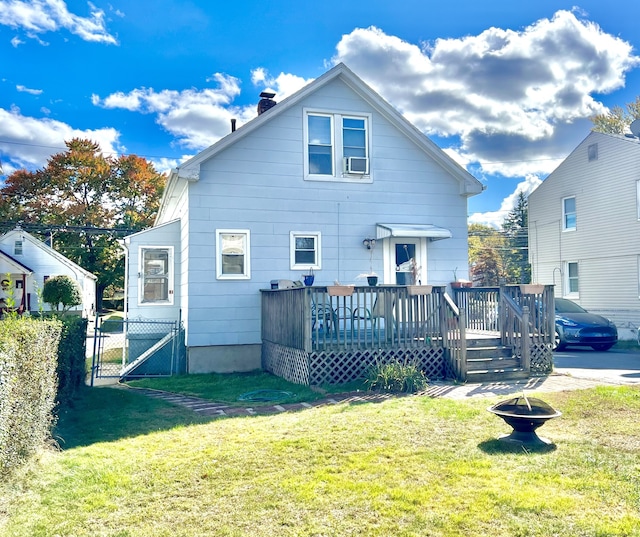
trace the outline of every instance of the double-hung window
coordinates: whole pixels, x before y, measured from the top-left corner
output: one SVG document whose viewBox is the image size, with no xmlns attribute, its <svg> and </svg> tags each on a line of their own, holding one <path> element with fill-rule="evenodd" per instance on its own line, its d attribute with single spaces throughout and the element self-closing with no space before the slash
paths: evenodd
<svg viewBox="0 0 640 537">
<path fill-rule="evenodd" d="M 562 200 L 563 206 L 563 231 L 575 231 L 577 226 L 576 200 L 575 197 L 567 197 Z"/>
<path fill-rule="evenodd" d="M 579 281 L 578 262 L 568 262 L 566 265 L 566 274 L 567 294 L 572 295 L 577 295 L 579 292 Z"/>
<path fill-rule="evenodd" d="M 290 266 L 292 270 L 321 269 L 321 234 L 318 232 L 290 232 Z"/>
<path fill-rule="evenodd" d="M 371 116 L 367 114 L 332 113 L 305 109 L 305 179 L 309 180 L 359 182 L 371 182 L 370 163 Z"/>
<path fill-rule="evenodd" d="M 173 247 L 140 247 L 140 285 L 139 304 L 173 304 Z"/>
<path fill-rule="evenodd" d="M 250 278 L 250 234 L 249 230 L 239 230 L 221 229 L 216 231 L 217 271 L 216 270 L 217 279 L 237 280 Z"/>
<path fill-rule="evenodd" d="M 23 241 L 21 240 L 16 240 L 14 243 L 14 255 L 22 255 L 23 253 Z"/>
</svg>

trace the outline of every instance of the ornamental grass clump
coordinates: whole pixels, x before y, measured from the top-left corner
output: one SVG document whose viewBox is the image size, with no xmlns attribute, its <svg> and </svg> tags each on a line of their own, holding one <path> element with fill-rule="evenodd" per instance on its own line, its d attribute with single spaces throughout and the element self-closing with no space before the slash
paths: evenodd
<svg viewBox="0 0 640 537">
<path fill-rule="evenodd" d="M 365 379 L 365 383 L 370 390 L 377 391 L 397 392 L 404 393 L 414 393 L 424 390 L 428 385 L 429 380 L 418 366 L 415 360 L 402 360 L 396 359 L 388 362 L 378 361 L 367 370 Z"/>
</svg>

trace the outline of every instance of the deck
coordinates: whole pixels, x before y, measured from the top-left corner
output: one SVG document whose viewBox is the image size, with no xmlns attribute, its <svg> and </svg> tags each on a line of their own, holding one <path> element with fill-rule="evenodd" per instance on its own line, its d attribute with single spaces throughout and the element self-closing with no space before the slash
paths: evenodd
<svg viewBox="0 0 640 537">
<path fill-rule="evenodd" d="M 552 359 L 551 346 L 553 334 L 553 286 L 548 286 L 537 294 L 523 294 L 519 286 L 457 290 L 453 298 L 448 295 L 444 286 L 409 286 L 384 285 L 375 287 L 309 287 L 262 291 L 262 361 L 265 369 L 294 382 L 310 385 L 342 383 L 363 377 L 368 367 L 376 362 L 395 360 L 415 361 L 429 378 L 454 378 L 465 382 L 468 370 L 467 347 L 483 339 L 499 340 L 499 345 L 512 353 L 521 370 L 527 372 L 549 370 Z"/>
</svg>

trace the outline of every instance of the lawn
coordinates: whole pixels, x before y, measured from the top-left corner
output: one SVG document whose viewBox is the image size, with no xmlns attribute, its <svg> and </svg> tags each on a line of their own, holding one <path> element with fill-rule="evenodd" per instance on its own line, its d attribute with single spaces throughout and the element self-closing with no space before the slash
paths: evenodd
<svg viewBox="0 0 640 537">
<path fill-rule="evenodd" d="M 0 533 L 4 536 L 315 536 L 591 536 L 640 536 L 640 390 L 630 387 L 612 387 L 538 395 L 564 414 L 547 423 L 539 433 L 554 440 L 554 449 L 530 450 L 506 446 L 495 439 L 509 428 L 485 408 L 501 399 L 450 400 L 416 396 L 388 400 L 382 403 L 338 404 L 278 415 L 205 420 L 188 411 L 125 389 L 87 388 L 73 410 L 62 416 L 56 433 L 65 439 L 62 450 L 47 452 L 14 483 L 2 484 Z"/>
</svg>

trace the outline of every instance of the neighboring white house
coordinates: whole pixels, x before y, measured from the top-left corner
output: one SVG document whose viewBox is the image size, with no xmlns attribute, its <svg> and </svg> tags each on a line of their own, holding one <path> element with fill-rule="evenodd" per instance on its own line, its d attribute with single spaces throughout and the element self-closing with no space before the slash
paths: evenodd
<svg viewBox="0 0 640 537">
<path fill-rule="evenodd" d="M 171 172 L 154 228 L 127 237 L 124 242 L 127 253 L 126 316 L 131 319 L 182 319 L 185 325 L 189 372 L 229 371 L 259 368 L 261 340 L 261 289 L 269 288 L 271 280 L 299 280 L 313 268 L 316 285 L 356 283 L 367 285 L 359 276 L 370 271 L 370 251 L 362 245 L 365 239 L 376 239 L 371 263 L 382 284 L 405 283 L 408 258 L 417 259 L 422 283 L 448 285 L 457 267 L 460 276 L 468 277 L 467 198 L 483 191 L 481 183 L 464 170 L 343 64 L 338 65 L 293 95 L 276 105 L 272 94 L 262 93 L 256 117 Z"/>
<path fill-rule="evenodd" d="M 38 295 L 47 279 L 54 276 L 67 275 L 79 285 L 82 293 L 83 304 L 69 309 L 75 311 L 86 317 L 95 313 L 96 276 L 82 268 L 55 250 L 22 229 L 16 228 L 0 237 L 0 302 L 4 304 L 7 298 L 13 298 L 17 307 L 21 307 L 23 311 L 39 311 L 41 306 L 44 311 L 50 311 L 48 304 L 40 304 Z"/>
<path fill-rule="evenodd" d="M 532 281 L 555 285 L 555 295 L 572 299 L 588 310 L 611 318 L 617 325 L 621 339 L 635 338 L 640 321 L 640 141 L 636 138 L 591 132 L 565 160 L 528 198 L 530 264 L 532 268 Z"/>
</svg>

